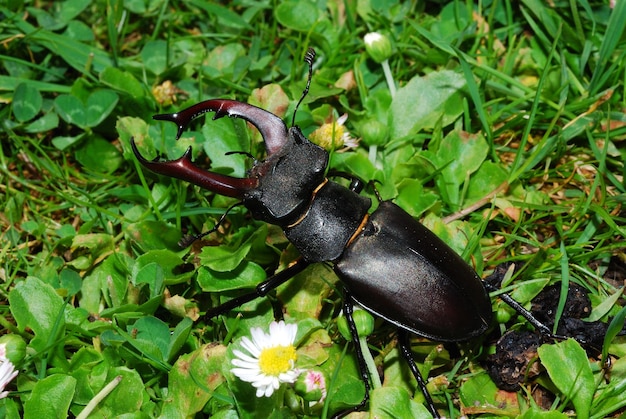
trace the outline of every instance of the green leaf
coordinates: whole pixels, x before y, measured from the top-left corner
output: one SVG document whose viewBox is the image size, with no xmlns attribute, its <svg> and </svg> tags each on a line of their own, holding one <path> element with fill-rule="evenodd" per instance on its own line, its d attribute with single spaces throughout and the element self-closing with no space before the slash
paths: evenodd
<svg viewBox="0 0 626 419">
<path fill-rule="evenodd" d="M 23 332 L 28 328 L 32 330 L 35 336 L 28 345 L 38 351 L 43 351 L 55 340 L 58 333 L 62 333 L 64 329 L 64 319 L 62 315 L 64 304 L 62 299 L 51 286 L 34 277 L 29 277 L 24 281 L 17 284 L 9 293 L 9 301 L 11 312 L 17 322 L 19 330 Z"/>
<path fill-rule="evenodd" d="M 79 234 L 74 237 L 72 243 L 72 249 L 85 248 L 90 250 L 97 256 L 106 252 L 112 251 L 114 247 L 113 238 L 109 234 L 99 233 L 94 233 L 90 234 Z"/>
<path fill-rule="evenodd" d="M 164 280 L 166 285 L 170 285 L 182 283 L 188 280 L 190 276 L 194 273 L 193 269 L 189 271 L 180 268 L 185 264 L 181 257 L 176 253 L 166 249 L 157 249 L 148 251 L 136 259 L 131 275 L 132 281 L 137 284 L 144 282 L 145 272 L 142 272 L 145 267 L 154 264 L 158 265 L 164 275 Z M 151 288 L 156 286 L 155 282 L 151 280 Z M 149 272 L 153 272 L 151 269 Z"/>
<path fill-rule="evenodd" d="M 301 324 L 307 319 L 316 318 L 325 305 L 327 296 L 331 294 L 333 285 L 337 280 L 336 276 L 332 272 L 325 264 L 315 264 L 293 278 L 284 285 L 279 288 L 277 294 L 280 300 L 284 302 L 285 311 L 298 322 L 298 327 L 300 332 Z"/>
<path fill-rule="evenodd" d="M 468 406 L 486 406 L 495 404 L 495 397 L 498 389 L 494 383 L 486 372 L 482 372 L 482 373 L 470 376 L 467 380 L 462 383 L 459 394 L 463 405 Z M 519 411 L 517 406 L 511 406 L 502 401 L 500 408 L 514 411 Z"/>
<path fill-rule="evenodd" d="M 546 286 L 549 282 L 551 278 L 546 277 L 542 278 L 535 278 L 530 280 L 520 281 L 515 283 L 515 289 L 509 294 L 513 299 L 523 305 L 529 302 L 541 292 Z"/>
<path fill-rule="evenodd" d="M 80 296 L 80 306 L 90 311 L 97 312 L 100 310 L 101 298 L 106 302 L 106 307 L 117 308 L 126 302 L 126 296 L 129 283 L 127 271 L 129 269 L 124 262 L 125 258 L 117 254 L 112 254 L 106 258 L 84 277 L 82 292 Z"/>
<path fill-rule="evenodd" d="M 68 410 L 73 397 L 76 385 L 76 379 L 70 376 L 62 374 L 53 374 L 36 382 L 32 390 L 29 398 L 24 404 L 24 419 L 59 418 L 59 419 L 68 417 Z"/>
<path fill-rule="evenodd" d="M 98 406 L 89 417 L 104 418 L 123 417 L 123 415 L 130 415 L 127 417 L 138 417 L 133 415 L 138 415 L 143 403 L 144 397 L 149 398 L 145 391 L 145 386 L 138 372 L 125 367 L 117 367 L 109 370 L 105 381 L 105 385 L 114 380 L 116 376 L 121 376 L 119 383 L 113 390 Z"/>
<path fill-rule="evenodd" d="M 33 80 L 26 80 L 23 78 L 0 75 L 0 91 L 5 91 L 12 92 L 16 90 L 17 86 L 23 83 L 31 86 L 42 92 L 69 93 L 71 90 L 71 86 Z"/>
<path fill-rule="evenodd" d="M 184 317 L 177 325 L 171 335 L 167 356 L 167 360 L 168 362 L 174 358 L 178 353 L 185 343 L 191 332 L 194 326 L 193 321 L 188 317 Z"/>
<path fill-rule="evenodd" d="M 21 413 L 21 406 L 18 407 L 18 403 L 11 398 L 4 397 L 6 398 L 0 399 L 0 417 L 7 419 L 23 419 L 23 415 Z"/>
<path fill-rule="evenodd" d="M 164 322 L 152 316 L 147 316 L 137 320 L 132 326 L 129 326 L 129 333 L 133 332 L 134 339 L 134 344 L 137 348 L 141 345 L 145 347 L 153 356 L 157 356 L 158 359 L 166 361 L 168 356 L 170 340 L 170 333 L 168 325 Z M 150 349 L 158 348 L 159 352 L 158 354 Z"/>
<path fill-rule="evenodd" d="M 319 11 L 313 2 L 307 1 L 302 1 L 292 0 L 282 2 L 276 7 L 274 13 L 277 20 L 280 24 L 290 29 L 302 32 L 309 32 L 318 19 Z"/>
<path fill-rule="evenodd" d="M 210 15 L 216 16 L 220 25 L 224 25 L 232 28 L 239 29 L 244 28 L 246 29 L 251 27 L 240 15 L 225 7 L 219 5 L 219 4 L 196 0 L 192 0 L 190 3 L 206 11 Z"/>
<path fill-rule="evenodd" d="M 188 354 L 182 355 L 177 361 L 168 375 L 168 397 L 163 403 L 162 418 L 193 417 L 196 413 L 200 412 L 211 398 L 216 390 L 225 380 L 221 372 L 226 364 L 226 346 L 219 344 L 211 344 L 202 347 Z"/>
<path fill-rule="evenodd" d="M 140 266 L 136 263 L 133 267 L 133 274 L 131 280 L 134 285 L 139 286 L 142 284 L 147 284 L 150 291 L 150 298 L 153 298 L 159 295 L 162 295 L 164 288 L 164 277 L 165 275 L 163 270 L 159 263 L 147 263 L 147 264 Z"/>
<path fill-rule="evenodd" d="M 139 147 L 146 141 L 153 148 L 152 140 L 149 134 L 149 126 L 146 121 L 140 118 L 124 116 L 118 119 L 116 126 L 116 131 L 118 132 L 121 144 L 122 144 L 124 157 L 129 160 L 131 160 L 133 155 L 130 145 L 130 139 L 133 138 Z"/>
<path fill-rule="evenodd" d="M 179 229 L 163 221 L 153 221 L 149 220 L 131 224 L 126 228 L 125 233 L 129 239 L 133 240 L 136 244 L 140 246 L 143 252 L 153 250 L 168 249 L 174 251 L 181 251 L 177 243 L 181 238 L 181 233 Z"/>
<path fill-rule="evenodd" d="M 92 171 L 98 173 L 111 173 L 118 169 L 123 162 L 122 155 L 114 145 L 100 137 L 90 137 L 80 148 L 76 150 L 75 157 L 87 171 Z"/>
<path fill-rule="evenodd" d="M 567 399 L 571 400 L 576 410 L 577 417 L 589 417 L 590 409 L 595 390 L 595 382 L 586 352 L 582 348 L 573 338 L 568 340 L 554 344 L 544 344 L 538 348 L 538 354 L 552 381 Z"/>
<path fill-rule="evenodd" d="M 248 229 L 242 229 L 247 237 L 244 237 L 241 243 L 235 243 L 230 245 L 214 246 L 205 246 L 198 257 L 202 264 L 213 270 L 221 272 L 233 271 L 241 262 L 251 249 L 254 242 L 265 233 L 265 229 L 262 228 L 254 230 L 250 234 Z"/>
<path fill-rule="evenodd" d="M 202 129 L 202 133 L 204 138 L 203 144 L 204 150 L 211 160 L 211 170 L 220 173 L 236 177 L 244 177 L 246 170 L 246 162 L 250 159 L 245 156 L 240 154 L 234 154 L 226 155 L 226 153 L 233 151 L 250 151 L 250 141 L 248 136 L 242 135 L 244 125 L 241 121 L 237 120 L 223 118 L 219 120 L 214 120 L 207 118 L 205 124 Z"/>
<path fill-rule="evenodd" d="M 487 156 L 488 150 L 488 146 L 484 137 L 479 134 L 469 134 L 465 132 L 454 130 L 447 135 L 440 143 L 435 155 L 438 167 L 442 170 L 437 178 L 437 182 L 442 193 L 442 197 L 451 205 L 461 205 L 460 199 L 461 187 L 481 165 Z"/>
<path fill-rule="evenodd" d="M 397 185 L 398 195 L 395 202 L 410 214 L 416 218 L 435 204 L 439 200 L 439 196 L 431 191 L 425 191 L 420 180 L 416 179 L 406 178 Z"/>
<path fill-rule="evenodd" d="M 75 18 L 91 4 L 91 0 L 67 0 L 60 4 L 59 16 L 68 22 Z"/>
<path fill-rule="evenodd" d="M 375 389 L 371 392 L 370 413 L 371 417 L 403 419 L 417 419 L 421 418 L 428 419 L 432 418 L 432 416 L 424 405 L 415 402 L 404 388 L 390 387 L 380 387 Z"/>
<path fill-rule="evenodd" d="M 78 41 L 67 36 L 58 34 L 49 30 L 43 29 L 30 25 L 25 19 L 18 19 L 15 23 L 18 29 L 28 36 L 29 41 L 36 45 L 38 44 L 46 48 L 55 55 L 59 56 L 72 67 L 82 74 L 89 74 L 93 70 L 99 72 L 108 67 L 112 66 L 113 63 L 108 53 L 101 49 Z"/>
<path fill-rule="evenodd" d="M 77 136 L 60 136 L 52 138 L 52 143 L 57 149 L 62 151 L 71 146 L 80 142 L 86 135 L 85 131 L 83 133 Z"/>
<path fill-rule="evenodd" d="M 94 127 L 100 124 L 106 118 L 110 115 L 118 102 L 119 98 L 116 92 L 106 89 L 102 89 L 94 92 L 88 98 L 86 105 L 86 119 L 88 127 Z"/>
<path fill-rule="evenodd" d="M 467 197 L 470 203 L 483 198 L 488 194 L 492 192 L 508 179 L 508 175 L 505 169 L 499 164 L 489 161 L 485 161 L 470 179 L 467 193 Z"/>
<path fill-rule="evenodd" d="M 130 72 L 121 70 L 115 67 L 107 67 L 100 75 L 100 81 L 108 86 L 128 94 L 135 98 L 140 98 L 146 96 L 146 91 L 141 83 Z"/>
<path fill-rule="evenodd" d="M 262 267 L 253 262 L 245 261 L 238 265 L 234 270 L 223 272 L 213 270 L 205 266 L 201 267 L 198 272 L 198 283 L 204 292 L 218 292 L 239 289 L 253 288 L 265 279 L 266 275 Z"/>
<path fill-rule="evenodd" d="M 144 46 L 140 54 L 146 69 L 154 75 L 160 75 L 168 68 L 167 57 L 167 43 L 163 40 L 157 40 L 155 41 L 148 41 Z"/>
<path fill-rule="evenodd" d="M 602 350 L 602 360 L 607 360 L 609 347 L 614 338 L 619 334 L 620 334 L 624 326 L 624 321 L 626 318 L 626 307 L 623 307 L 614 318 L 610 321 L 604 340 Z M 622 292 L 618 292 L 615 294 L 621 296 Z"/>
<path fill-rule="evenodd" d="M 237 59 L 245 56 L 246 54 L 245 50 L 241 44 L 237 43 L 232 43 L 218 46 L 209 52 L 209 54 L 206 60 L 206 65 L 203 66 L 203 71 L 210 77 L 232 76 Z"/>
<path fill-rule="evenodd" d="M 49 131 L 52 131 L 53 129 L 58 127 L 59 121 L 58 115 L 54 112 L 48 112 L 39 118 L 35 120 L 25 127 L 25 131 L 29 133 L 37 133 Z"/>
<path fill-rule="evenodd" d="M 36 9 L 31 7 L 30 11 L 37 16 L 37 20 L 39 24 L 47 29 L 53 30 L 57 30 L 64 27 L 84 10 L 92 2 L 89 0 L 67 0 L 59 3 L 56 7 L 50 9 L 52 14 L 46 12 L 40 8 Z"/>
<path fill-rule="evenodd" d="M 350 172 L 363 179 L 375 179 L 376 169 L 372 162 L 368 159 L 366 155 L 359 153 L 334 153 L 331 157 L 331 167 L 344 166 Z"/>
<path fill-rule="evenodd" d="M 95 37 L 92 28 L 88 26 L 82 21 L 73 20 L 69 22 L 65 31 L 65 35 L 73 39 L 84 42 L 90 42 L 94 41 Z"/>
<path fill-rule="evenodd" d="M 462 74 L 448 70 L 431 73 L 423 77 L 415 77 L 409 81 L 407 85 L 399 89 L 393 99 L 391 107 L 392 112 L 391 135 L 392 139 L 403 138 L 423 130 L 431 130 L 441 121 L 444 127 L 456 120 L 463 112 L 463 95 L 462 91 L 466 85 L 465 79 Z"/>
<path fill-rule="evenodd" d="M 72 95 L 64 94 L 55 98 L 54 103 L 55 110 L 62 119 L 68 123 L 76 125 L 83 129 L 87 127 L 87 120 L 84 105 L 79 99 Z"/>
<path fill-rule="evenodd" d="M 161 6 L 162 2 L 159 0 L 127 0 L 123 2 L 124 8 L 126 8 L 133 13 L 144 16 L 148 16 L 155 12 L 157 8 Z"/>
<path fill-rule="evenodd" d="M 253 90 L 248 99 L 248 103 L 261 108 L 282 118 L 285 114 L 290 102 L 289 98 L 283 89 L 279 84 L 272 83 Z"/>
<path fill-rule="evenodd" d="M 20 83 L 17 87 L 13 96 L 13 114 L 19 122 L 23 122 L 28 121 L 35 117 L 40 111 L 42 106 L 43 100 L 42 96 L 39 92 L 33 85 L 25 83 Z"/>
<path fill-rule="evenodd" d="M 70 362 L 72 370 L 71 374 L 77 381 L 76 389 L 73 400 L 73 403 L 85 405 L 94 397 L 98 389 L 102 388 L 106 383 L 106 375 L 109 368 L 109 364 L 102 354 L 93 348 L 87 347 L 82 347 L 73 355 Z"/>
<path fill-rule="evenodd" d="M 68 295 L 73 296 L 77 294 L 80 291 L 82 283 L 82 279 L 78 273 L 72 269 L 63 269 L 59 275 L 60 285 L 61 289 L 66 290 Z"/>
</svg>

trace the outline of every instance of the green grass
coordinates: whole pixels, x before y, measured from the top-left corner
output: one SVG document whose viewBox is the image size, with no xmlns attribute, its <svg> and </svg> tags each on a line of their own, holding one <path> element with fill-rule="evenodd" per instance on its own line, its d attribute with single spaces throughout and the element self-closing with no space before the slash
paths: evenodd
<svg viewBox="0 0 626 419">
<path fill-rule="evenodd" d="M 203 320 L 201 313 L 251 287 L 298 257 L 278 228 L 254 221 L 241 207 L 234 209 L 219 230 L 185 250 L 175 244 L 184 235 L 209 230 L 234 201 L 174 179 L 160 177 L 143 170 L 131 152 L 129 140 L 134 137 L 144 155 L 177 159 L 191 144 L 197 165 L 241 177 L 253 162 L 242 154 L 223 156 L 226 151 L 246 151 L 261 159 L 264 150 L 257 132 L 239 120 L 201 118 L 176 142 L 174 125 L 151 120 L 152 114 L 173 112 L 207 98 L 232 98 L 268 109 L 289 123 L 306 81 L 305 51 L 312 46 L 317 52 L 311 90 L 294 118 L 306 135 L 347 113 L 346 130 L 360 141 L 358 147 L 333 151 L 330 166 L 376 182 L 382 198 L 393 200 L 443 238 L 484 277 L 502 262 L 514 262 L 522 270 L 503 286 L 524 306 L 548 284 L 579 284 L 589 291 L 593 306 L 590 318 L 608 323 L 617 316 L 601 351 L 612 359 L 608 374 L 572 340 L 544 346 L 538 351 L 544 371 L 514 393 L 499 392 L 483 368 L 500 332 L 532 328 L 493 296 L 498 322 L 490 332 L 454 350 L 416 337 L 412 348 L 439 411 L 447 417 L 618 417 L 626 404 L 626 345 L 617 334 L 623 324 L 621 292 L 625 269 L 626 47 L 626 2 L 555 1 L 439 2 L 358 1 L 237 1 L 225 6 L 205 1 L 67 1 L 57 2 L 10 1 L 0 5 L 0 220 L 0 338 L 20 372 L 0 402 L 0 417 L 77 417 L 106 385 L 121 375 L 119 386 L 97 403 L 92 417 L 312 417 L 329 416 L 362 400 L 363 392 L 352 347 L 336 329 L 342 296 L 332 269 L 322 264 L 308 269 L 270 295 L 214 320 Z M 283 384 L 270 398 L 256 398 L 252 387 L 230 373 L 233 351 L 254 326 L 266 329 L 277 311 L 297 326 L 298 368 L 323 372 L 328 392 L 325 402 L 310 406 L 302 387 Z M 398 352 L 393 326 L 377 320 L 368 341 L 375 365 L 385 373 L 367 408 L 379 417 L 428 417 L 422 398 Z M 368 55 L 362 38 L 372 30 L 385 34 L 393 46 L 387 63 L 398 92 L 392 97 L 382 66 Z"/>
</svg>

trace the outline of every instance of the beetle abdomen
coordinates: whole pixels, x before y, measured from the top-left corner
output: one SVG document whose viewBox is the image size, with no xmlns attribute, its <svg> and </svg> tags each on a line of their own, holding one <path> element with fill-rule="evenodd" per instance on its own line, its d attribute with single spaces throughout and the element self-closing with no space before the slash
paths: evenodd
<svg viewBox="0 0 626 419">
<path fill-rule="evenodd" d="M 384 201 L 371 216 L 367 226 L 361 235 L 347 247 L 342 257 L 335 265 L 335 270 L 347 286 L 357 302 L 367 309 L 400 327 L 422 336 L 439 341 L 460 341 L 479 335 L 488 327 L 492 317 L 491 303 L 480 278 L 468 264 L 440 239 L 399 207 L 389 201 Z"/>
</svg>

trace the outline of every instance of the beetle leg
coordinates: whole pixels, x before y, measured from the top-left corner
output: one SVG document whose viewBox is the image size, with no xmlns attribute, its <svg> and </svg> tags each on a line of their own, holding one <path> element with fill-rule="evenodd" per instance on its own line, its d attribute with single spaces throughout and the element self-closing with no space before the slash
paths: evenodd
<svg viewBox="0 0 626 419">
<path fill-rule="evenodd" d="M 238 178 L 211 172 L 204 170 L 193 164 L 191 157 L 191 148 L 188 148 L 186 152 L 179 158 L 175 160 L 161 162 L 157 161 L 147 160 L 138 150 L 133 138 L 131 138 L 131 146 L 134 153 L 139 162 L 144 166 L 155 173 L 172 177 L 187 181 L 201 187 L 222 195 L 233 197 L 241 199 L 244 193 L 258 185 L 258 179 L 254 178 Z"/>
<path fill-rule="evenodd" d="M 506 303 L 530 323 L 542 334 L 552 339 L 563 340 L 567 340 L 569 336 L 565 336 L 553 333 L 547 326 L 535 318 L 532 313 L 507 294 L 504 293 L 497 296 Z M 489 283 L 485 283 L 485 287 L 489 293 L 500 290 Z M 578 340 L 583 345 L 586 342 Z"/>
<path fill-rule="evenodd" d="M 190 246 L 194 242 L 218 230 L 225 220 L 230 211 L 235 207 L 243 205 L 241 201 L 230 206 L 221 216 L 217 222 L 210 230 L 200 233 L 193 235 L 187 235 L 181 238 L 177 244 L 181 248 L 186 248 Z"/>
<path fill-rule="evenodd" d="M 244 304 L 257 298 L 265 296 L 272 290 L 291 279 L 297 274 L 303 271 L 310 263 L 301 258 L 296 260 L 293 264 L 280 272 L 279 272 L 257 285 L 254 291 L 244 294 L 218 306 L 208 310 L 205 314 L 204 318 L 209 319 L 225 313 Z"/>
<path fill-rule="evenodd" d="M 410 346 L 408 331 L 398 328 L 399 347 L 411 370 L 425 399 L 427 406 L 434 418 L 441 418 L 435 407 L 431 396 L 427 389 L 426 384 L 421 374 L 414 361 Z"/>
<path fill-rule="evenodd" d="M 264 139 L 265 145 L 268 155 L 273 154 L 282 148 L 288 141 L 288 131 L 286 125 L 279 117 L 272 113 L 252 105 L 232 100 L 220 99 L 211 99 L 194 105 L 179 112 L 168 114 L 161 114 L 153 116 L 153 119 L 173 122 L 177 124 L 178 128 L 177 139 L 181 136 L 185 128 L 192 120 L 201 115 L 208 112 L 215 112 L 213 119 L 218 119 L 225 116 L 241 118 L 253 124 L 259 131 Z"/>
<path fill-rule="evenodd" d="M 353 345 L 357 356 L 358 365 L 362 380 L 365 387 L 365 394 L 363 399 L 360 404 L 340 412 L 333 416 L 333 419 L 341 418 L 353 412 L 358 411 L 363 409 L 369 400 L 370 384 L 370 379 L 369 374 L 361 347 L 359 343 L 359 338 L 357 329 L 353 317 L 354 302 L 348 290 L 344 288 L 343 312 L 349 327 Z"/>
<path fill-rule="evenodd" d="M 563 340 L 569 339 L 567 338 L 569 337 L 553 333 L 550 328 L 535 318 L 531 312 L 525 308 L 509 295 L 505 293 L 502 293 L 497 296 L 534 326 L 540 333 L 552 339 Z M 486 290 L 490 293 L 500 291 L 500 287 L 494 284 L 499 284 L 509 268 L 508 266 L 499 265 L 490 276 L 484 279 L 483 282 Z M 579 340 L 579 343 L 584 344 L 585 342 Z"/>
<path fill-rule="evenodd" d="M 342 171 L 334 170 L 330 170 L 328 173 L 328 177 L 340 177 L 350 181 L 349 189 L 354 192 L 359 193 L 364 189 L 365 183 L 361 178 L 346 172 Z"/>
<path fill-rule="evenodd" d="M 351 182 L 348 188 L 354 192 L 360 193 L 366 185 L 370 186 L 376 196 L 379 203 L 384 201 L 383 200 L 378 190 L 374 184 L 381 182 L 377 180 L 371 180 L 366 183 L 361 178 L 346 172 L 337 170 L 329 170 L 328 175 L 330 177 L 340 177 L 348 180 Z"/>
</svg>

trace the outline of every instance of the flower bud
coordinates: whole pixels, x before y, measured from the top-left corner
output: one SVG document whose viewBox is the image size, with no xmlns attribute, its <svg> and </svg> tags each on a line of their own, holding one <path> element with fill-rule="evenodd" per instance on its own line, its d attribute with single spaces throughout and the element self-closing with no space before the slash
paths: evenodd
<svg viewBox="0 0 626 419">
<path fill-rule="evenodd" d="M 310 402 L 322 402 L 326 395 L 326 384 L 324 375 L 318 371 L 309 370 L 300 375 L 294 385 L 294 389 L 297 394 L 302 397 L 303 400 Z"/>
<path fill-rule="evenodd" d="M 503 304 L 498 304 L 496 314 L 496 320 L 498 324 L 504 324 L 511 320 L 512 314 L 511 316 L 511 312 L 509 308 Z"/>
<path fill-rule="evenodd" d="M 383 146 L 386 142 L 389 131 L 388 127 L 384 124 L 375 119 L 370 119 L 360 126 L 360 130 L 362 135 L 362 139 L 363 143 L 367 146 Z"/>
<path fill-rule="evenodd" d="M 4 358 L 9 360 L 13 365 L 17 366 L 21 365 L 25 357 L 26 353 L 26 344 L 22 337 L 18 335 L 12 334 L 7 334 L 0 337 L 0 359 Z"/>
<path fill-rule="evenodd" d="M 385 36 L 377 32 L 373 32 L 366 34 L 364 38 L 366 50 L 372 59 L 377 62 L 381 63 L 386 60 L 391 56 L 392 52 L 392 48 L 390 40 Z"/>
<path fill-rule="evenodd" d="M 374 317 L 366 311 L 357 307 L 353 312 L 352 318 L 353 317 L 359 337 L 367 337 L 373 332 L 374 326 Z M 337 319 L 337 325 L 340 332 L 345 339 L 349 341 L 352 339 L 349 326 L 345 316 L 342 316 Z"/>
</svg>

